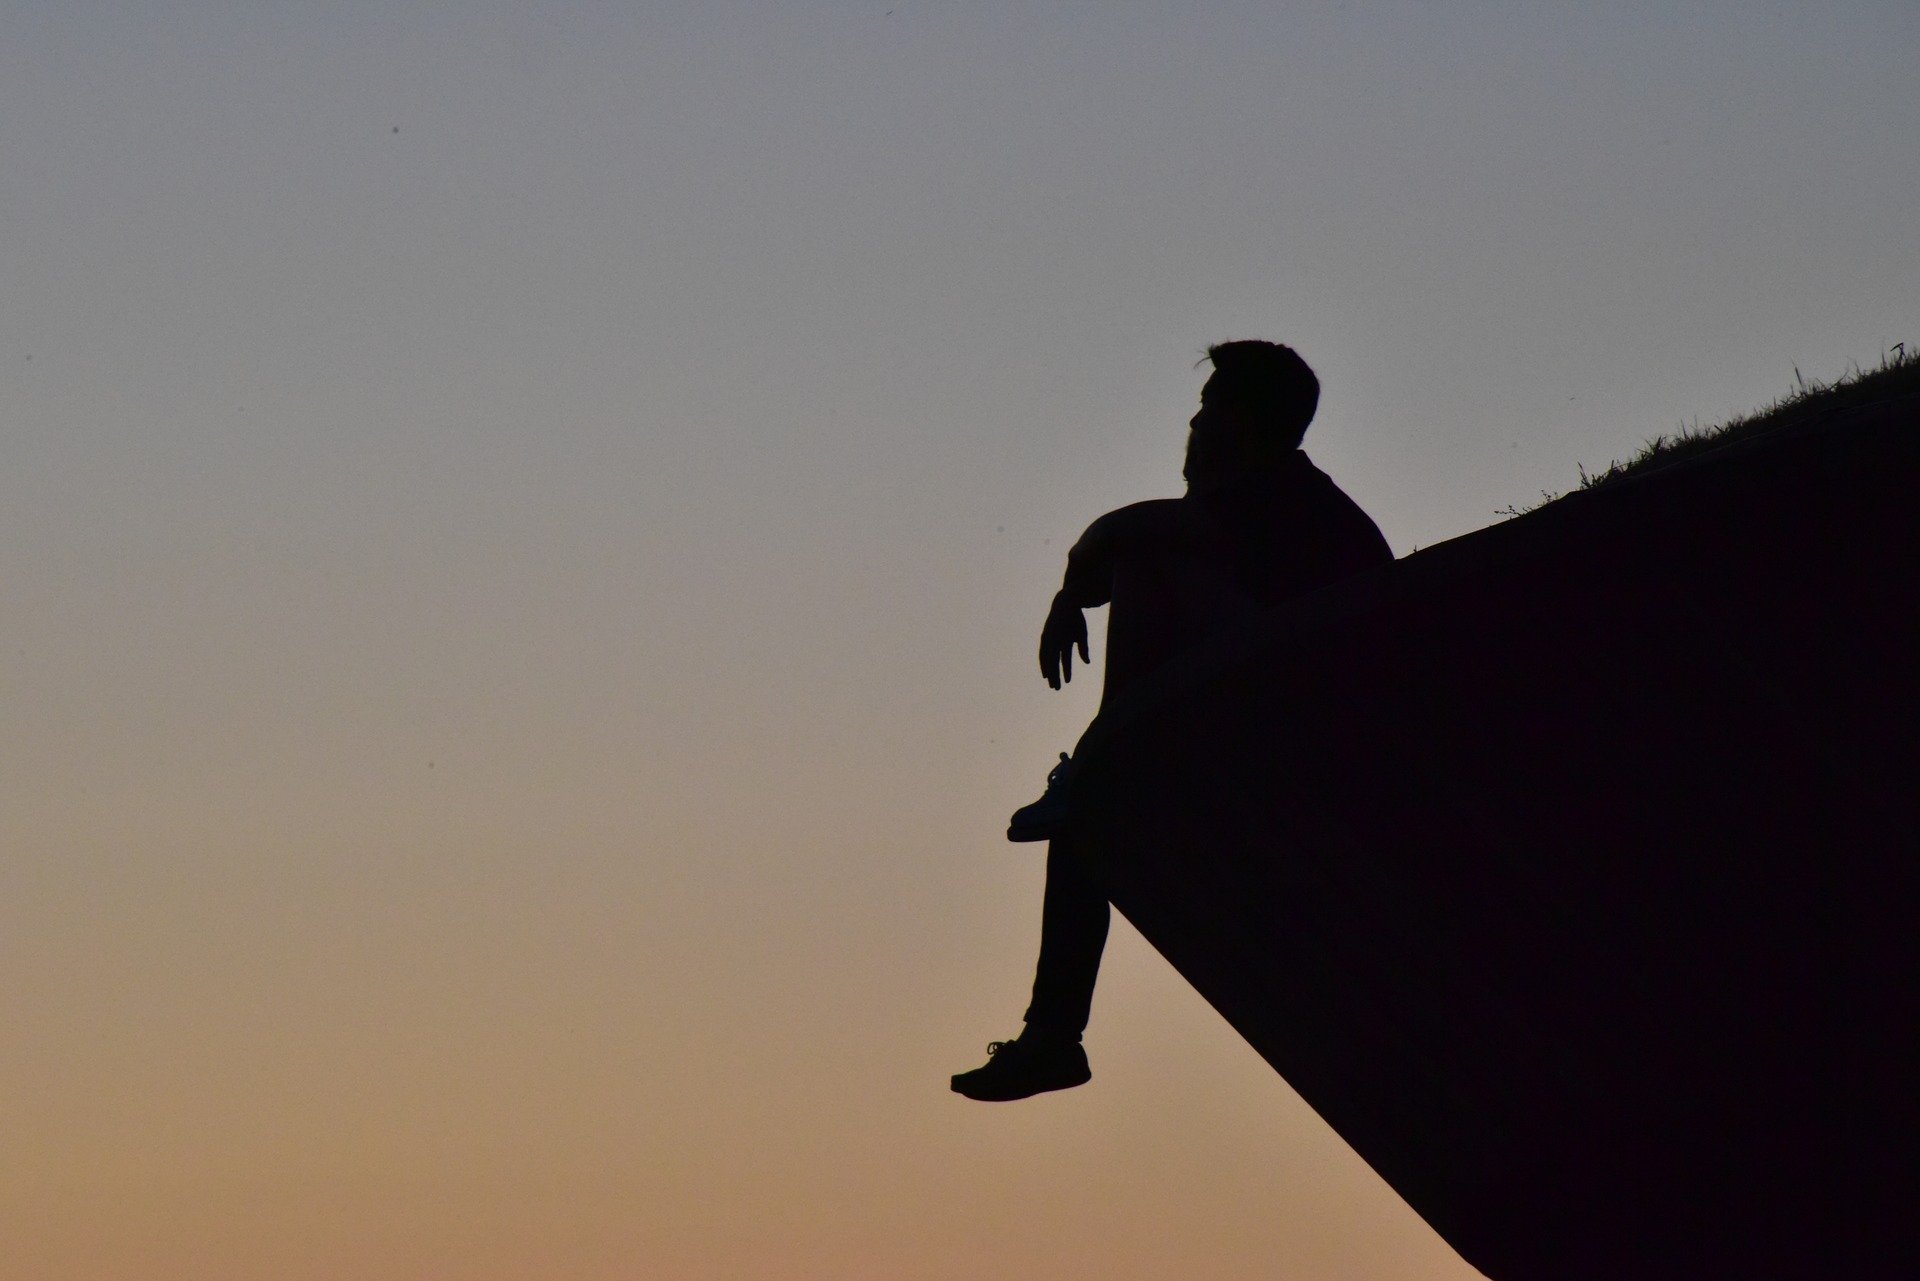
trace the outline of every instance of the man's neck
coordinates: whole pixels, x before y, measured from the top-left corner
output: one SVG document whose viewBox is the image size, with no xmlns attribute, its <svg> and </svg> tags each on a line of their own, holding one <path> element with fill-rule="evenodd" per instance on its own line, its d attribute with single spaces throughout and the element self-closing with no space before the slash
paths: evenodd
<svg viewBox="0 0 1920 1281">
<path fill-rule="evenodd" d="M 1271 465 L 1256 467 L 1238 467 L 1216 471 L 1202 470 L 1198 475 L 1188 474 L 1188 495 L 1203 496 L 1210 493 L 1269 489 L 1292 482 L 1313 471 L 1313 465 L 1304 451 L 1296 448 Z"/>
</svg>

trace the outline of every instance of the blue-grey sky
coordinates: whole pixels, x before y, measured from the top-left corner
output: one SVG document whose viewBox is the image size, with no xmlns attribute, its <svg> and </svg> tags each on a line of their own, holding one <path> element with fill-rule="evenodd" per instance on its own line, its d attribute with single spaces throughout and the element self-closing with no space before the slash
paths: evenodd
<svg viewBox="0 0 1920 1281">
<path fill-rule="evenodd" d="M 1002 1110 L 950 1098 L 944 1080 L 1017 1026 L 1037 927 L 1039 866 L 998 833 L 1093 712 L 1097 680 L 1051 695 L 1033 667 L 1034 635 L 1072 538 L 1103 509 L 1179 490 L 1180 452 L 1207 342 L 1261 336 L 1297 346 L 1326 387 L 1307 447 L 1405 552 L 1470 531 L 1683 423 L 1708 424 L 1919 337 L 1920 15 L 1910 3 L 1587 5 L 764 4 L 227 5 L 183 2 L 0 8 L 0 555 L 14 618 L 0 655 L 0 961 L 23 981 L 5 999 L 3 1234 L 42 1277 L 959 1277 L 972 1275 L 1438 1277 L 1469 1273 L 1130 931 L 1118 934 L 1095 1015 L 1091 1088 Z"/>
</svg>

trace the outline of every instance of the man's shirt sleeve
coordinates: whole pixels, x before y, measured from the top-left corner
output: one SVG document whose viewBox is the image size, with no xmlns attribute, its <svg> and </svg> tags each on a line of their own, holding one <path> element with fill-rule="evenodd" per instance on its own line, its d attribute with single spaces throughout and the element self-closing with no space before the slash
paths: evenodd
<svg viewBox="0 0 1920 1281">
<path fill-rule="evenodd" d="M 1110 604 L 1116 567 L 1123 558 L 1177 553 L 1204 539 L 1204 531 L 1197 530 L 1188 504 L 1179 499 L 1149 499 L 1111 511 L 1094 521 L 1070 550 L 1061 595 L 1068 603 L 1084 609 Z"/>
<path fill-rule="evenodd" d="M 1115 512 L 1099 517 L 1086 530 L 1068 553 L 1066 570 L 1060 594 L 1068 603 L 1083 609 L 1106 605 L 1111 601 L 1115 546 Z"/>
</svg>

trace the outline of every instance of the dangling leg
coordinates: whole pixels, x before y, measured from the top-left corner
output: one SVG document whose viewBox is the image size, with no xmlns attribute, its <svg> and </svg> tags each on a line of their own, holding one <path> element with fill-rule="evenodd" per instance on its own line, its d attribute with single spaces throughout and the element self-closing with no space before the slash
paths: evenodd
<svg viewBox="0 0 1920 1281">
<path fill-rule="evenodd" d="M 1110 923 L 1110 907 L 1103 888 L 1065 838 L 1050 842 L 1043 902 L 1041 940 L 1031 1003 L 1024 1017 L 1027 1028 L 1025 1035 L 1078 1042 L 1088 1023 L 1093 992 Z"/>
<path fill-rule="evenodd" d="M 1025 1016 L 1025 1029 L 1017 1040 L 991 1044 L 987 1065 L 952 1078 L 953 1090 L 981 1101 L 1008 1101 L 1084 1083 L 1091 1075 L 1080 1039 L 1088 1021 L 1092 995 L 1110 923 L 1110 909 L 1105 894 L 1085 864 L 1062 837 L 1050 841 L 1043 903 L 1041 941 L 1032 1000 Z"/>
</svg>

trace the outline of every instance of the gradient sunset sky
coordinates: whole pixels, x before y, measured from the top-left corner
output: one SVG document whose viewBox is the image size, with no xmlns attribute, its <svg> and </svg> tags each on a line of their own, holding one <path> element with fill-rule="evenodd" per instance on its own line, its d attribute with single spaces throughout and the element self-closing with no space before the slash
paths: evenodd
<svg viewBox="0 0 1920 1281">
<path fill-rule="evenodd" d="M 1098 513 L 1174 493 L 1206 343 L 1253 336 L 1294 344 L 1326 388 L 1307 451 L 1375 517 L 1399 555 L 1471 531 L 1684 423 L 1709 424 L 1920 338 L 1920 12 L 1910 0 L 1675 4 L 826 3 L 546 4 L 16 3 L 0 8 L 0 546 L 9 613 L 0 664 L 0 1275 L 25 1281 L 876 1281 L 979 1278 L 1449 1281 L 1474 1275 L 1127 926 L 1117 925 L 1090 1032 L 1091 1086 L 1006 1107 L 961 1101 L 946 1082 L 1019 1026 L 1038 931 L 1041 859 L 1000 833 L 1096 710 L 1097 668 L 1057 695 L 1038 676 L 1034 640 L 1069 544 Z"/>
</svg>

